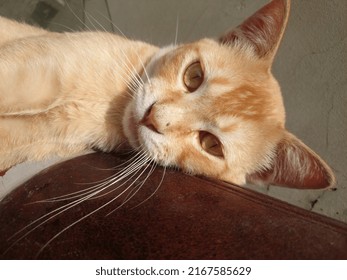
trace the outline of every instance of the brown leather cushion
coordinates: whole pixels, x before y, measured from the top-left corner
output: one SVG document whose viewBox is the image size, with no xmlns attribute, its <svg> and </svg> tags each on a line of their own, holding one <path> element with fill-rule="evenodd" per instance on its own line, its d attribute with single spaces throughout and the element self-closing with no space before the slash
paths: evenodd
<svg viewBox="0 0 347 280">
<path fill-rule="evenodd" d="M 70 201 L 43 203 L 34 203 L 39 201 L 91 187 L 96 184 L 80 184 L 95 182 L 114 174 L 116 170 L 102 170 L 97 168 L 112 168 L 125 160 L 113 154 L 95 153 L 70 160 L 50 168 L 34 177 L 5 198 L 0 204 L 0 252 L 6 251 L 1 258 L 10 259 L 29 259 L 37 257 L 44 259 L 326 259 L 347 258 L 347 225 L 289 205 L 263 195 L 235 186 L 183 174 L 179 171 L 167 170 L 162 184 L 156 192 L 163 175 L 163 168 L 157 168 L 132 199 L 106 217 L 126 199 L 129 192 L 99 211 L 67 229 L 69 225 L 111 200 L 123 190 L 125 186 L 102 197 L 86 201 L 53 218 L 23 237 L 29 231 L 30 227 L 11 239 L 9 237 L 36 219 L 61 206 L 66 205 Z M 44 245 L 59 232 L 60 234 L 40 252 Z"/>
</svg>

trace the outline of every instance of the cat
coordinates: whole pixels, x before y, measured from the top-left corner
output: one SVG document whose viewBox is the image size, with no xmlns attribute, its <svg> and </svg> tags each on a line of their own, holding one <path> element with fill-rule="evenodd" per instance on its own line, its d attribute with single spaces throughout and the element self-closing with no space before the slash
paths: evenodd
<svg viewBox="0 0 347 280">
<path fill-rule="evenodd" d="M 0 171 L 28 160 L 39 160 L 55 155 L 63 157 L 72 156 L 91 149 L 109 152 L 129 146 L 163 166 L 175 166 L 188 173 L 203 175 L 239 185 L 251 184 L 269 184 L 297 188 L 331 188 L 335 183 L 335 177 L 329 166 L 315 153 L 285 128 L 285 112 L 279 84 L 271 73 L 271 67 L 288 21 L 290 0 L 273 0 L 259 10 L 238 26 L 217 39 L 204 39 L 191 43 L 159 47 L 104 32 L 55 33 L 0 17 Z"/>
</svg>

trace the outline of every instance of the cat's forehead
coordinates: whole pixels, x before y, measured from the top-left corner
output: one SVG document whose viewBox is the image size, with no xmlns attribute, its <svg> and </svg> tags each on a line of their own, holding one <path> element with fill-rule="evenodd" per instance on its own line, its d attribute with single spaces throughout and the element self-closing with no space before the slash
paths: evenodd
<svg viewBox="0 0 347 280">
<path fill-rule="evenodd" d="M 169 83 L 173 83 L 175 78 L 181 77 L 187 66 L 197 61 L 201 63 L 205 76 L 213 82 L 220 85 L 230 85 L 230 80 L 236 85 L 240 80 L 249 78 L 254 79 L 262 79 L 263 74 L 267 75 L 268 73 L 263 65 L 262 61 L 256 58 L 252 49 L 235 46 L 224 45 L 212 39 L 203 39 L 198 41 L 177 46 L 169 46 L 160 50 L 153 59 L 150 68 L 152 73 L 158 74 L 167 79 Z"/>
</svg>

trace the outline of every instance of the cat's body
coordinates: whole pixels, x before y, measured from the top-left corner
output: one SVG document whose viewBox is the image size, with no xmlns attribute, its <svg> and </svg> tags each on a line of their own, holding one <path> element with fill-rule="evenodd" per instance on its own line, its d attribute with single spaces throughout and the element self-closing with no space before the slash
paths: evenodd
<svg viewBox="0 0 347 280">
<path fill-rule="evenodd" d="M 110 151 L 125 143 L 141 151 L 162 165 L 178 166 L 185 171 L 209 176 L 239 184 L 258 181 L 302 188 L 332 187 L 335 180 L 330 168 L 314 153 L 293 136 L 285 130 L 285 114 L 279 85 L 270 72 L 272 62 L 285 28 L 289 11 L 289 1 L 274 0 L 237 28 L 221 37 L 220 41 L 205 39 L 189 44 L 159 48 L 140 42 L 131 41 L 112 34 L 92 32 L 55 34 L 0 18 L 0 171 L 22 161 L 41 159 L 53 154 L 69 156 L 94 147 L 106 151 Z"/>
<path fill-rule="evenodd" d="M 122 127 L 122 118 L 126 106 L 131 98 L 127 83 L 132 81 L 128 77 L 128 73 L 141 71 L 141 62 L 152 56 L 156 48 L 141 42 L 134 42 L 112 34 L 98 32 L 72 33 L 63 34 L 49 33 L 39 29 L 29 28 L 30 35 L 19 39 L 9 34 L 0 34 L 4 37 L 11 40 L 0 40 L 0 75 L 1 79 L 0 90 L 0 124 L 1 130 L 0 169 L 8 168 L 14 164 L 28 159 L 37 160 L 52 154 L 57 154 L 64 157 L 76 154 L 87 149 L 96 148 L 106 151 L 110 151 L 126 141 Z M 0 24 L 6 25 L 17 24 L 2 18 Z M 130 62 L 124 59 L 125 53 Z M 27 27 L 20 25 L 18 29 Z M 137 58 L 141 55 L 141 61 Z"/>
</svg>

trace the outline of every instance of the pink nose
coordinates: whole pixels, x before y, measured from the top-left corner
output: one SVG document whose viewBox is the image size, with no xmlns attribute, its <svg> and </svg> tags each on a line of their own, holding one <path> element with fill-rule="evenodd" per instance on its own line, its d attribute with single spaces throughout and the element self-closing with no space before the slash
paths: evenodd
<svg viewBox="0 0 347 280">
<path fill-rule="evenodd" d="M 147 110 L 144 116 L 140 122 L 140 124 L 145 126 L 149 129 L 156 133 L 161 134 L 157 129 L 158 125 L 155 118 L 154 113 L 153 105 L 151 105 Z"/>
</svg>

